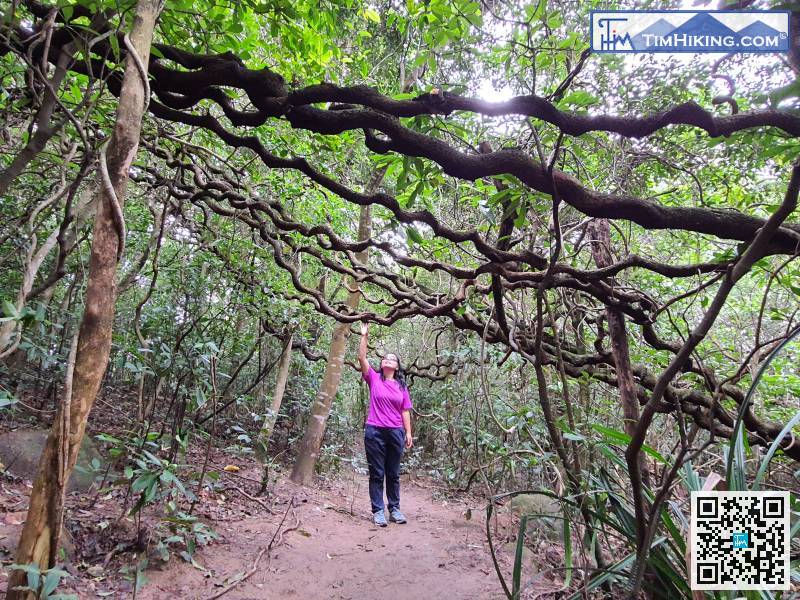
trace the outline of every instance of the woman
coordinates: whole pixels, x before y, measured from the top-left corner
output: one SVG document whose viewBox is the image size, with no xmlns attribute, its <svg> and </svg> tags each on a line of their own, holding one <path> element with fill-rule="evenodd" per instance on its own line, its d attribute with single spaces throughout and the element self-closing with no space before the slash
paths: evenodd
<svg viewBox="0 0 800 600">
<path fill-rule="evenodd" d="M 406 523 L 406 518 L 400 510 L 400 491 L 399 468 L 404 449 L 413 446 L 410 417 L 411 401 L 397 354 L 386 354 L 382 360 L 379 374 L 367 362 L 368 334 L 368 324 L 362 324 L 358 356 L 363 376 L 370 389 L 369 411 L 365 427 L 364 441 L 369 469 L 369 490 L 374 524 L 386 528 L 383 493 L 385 477 L 390 521 L 402 524 Z"/>
</svg>

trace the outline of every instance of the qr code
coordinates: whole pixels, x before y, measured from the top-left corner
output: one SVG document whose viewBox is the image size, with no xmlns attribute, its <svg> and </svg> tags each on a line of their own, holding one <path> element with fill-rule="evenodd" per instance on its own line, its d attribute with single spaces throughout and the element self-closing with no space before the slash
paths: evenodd
<svg viewBox="0 0 800 600">
<path fill-rule="evenodd" d="M 789 538 L 789 492 L 691 492 L 691 589 L 696 590 L 789 590 L 790 581 Z"/>
</svg>

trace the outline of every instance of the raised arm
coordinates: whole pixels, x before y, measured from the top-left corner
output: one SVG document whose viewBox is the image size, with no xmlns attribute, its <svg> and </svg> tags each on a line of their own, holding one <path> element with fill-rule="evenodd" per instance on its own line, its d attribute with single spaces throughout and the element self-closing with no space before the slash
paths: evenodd
<svg viewBox="0 0 800 600">
<path fill-rule="evenodd" d="M 358 357 L 363 375 L 367 375 L 370 367 L 367 360 L 368 338 L 368 324 L 364 322 L 361 326 L 361 336 L 358 353 Z"/>
</svg>

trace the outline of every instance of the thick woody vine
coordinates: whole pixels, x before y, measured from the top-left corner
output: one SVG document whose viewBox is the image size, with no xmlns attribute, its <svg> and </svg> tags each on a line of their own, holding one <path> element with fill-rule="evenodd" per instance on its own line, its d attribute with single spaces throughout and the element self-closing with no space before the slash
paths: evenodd
<svg viewBox="0 0 800 600">
<path fill-rule="evenodd" d="M 133 174 L 139 183 L 167 197 L 171 215 L 199 237 L 214 230 L 209 214 L 234 220 L 253 233 L 263 250 L 286 275 L 294 290 L 284 295 L 344 324 L 365 321 L 386 325 L 417 317 L 443 320 L 522 357 L 535 371 L 540 403 L 553 446 L 576 493 L 579 489 L 577 454 L 555 425 L 557 408 L 548 393 L 545 366 L 565 379 L 597 381 L 620 390 L 630 442 L 626 452 L 637 523 L 638 565 L 636 586 L 640 584 L 656 521 L 680 464 L 699 450 L 695 442 L 700 429 L 720 438 L 730 438 L 745 394 L 737 384 L 745 369 L 723 382 L 697 353 L 736 285 L 764 256 L 783 255 L 789 260 L 800 254 L 800 225 L 792 218 L 800 185 L 800 166 L 784 174 L 785 196 L 776 211 L 767 219 L 733 210 L 660 204 L 657 200 L 595 190 L 570 173 L 564 141 L 598 131 L 639 140 L 673 127 L 693 128 L 715 138 L 759 129 L 790 139 L 800 135 L 800 116 L 781 109 L 743 111 L 725 101 L 734 114 L 723 116 L 689 101 L 643 117 L 575 114 L 558 109 L 553 99 L 529 95 L 493 103 L 436 89 L 402 101 L 365 86 L 346 87 L 325 83 L 293 88 L 269 68 L 250 69 L 235 54 L 199 55 L 159 43 L 147 66 L 136 64 L 139 73 L 150 73 L 145 98 L 152 123 L 141 142 L 154 159 Z M 456 181 L 493 181 L 499 194 L 513 185 L 524 195 L 549 197 L 550 214 L 540 215 L 548 241 L 546 252 L 524 243 L 532 233 L 515 226 L 505 203 L 496 228 L 486 232 L 457 226 L 429 210 L 412 210 L 384 190 L 363 192 L 326 172 L 321 156 L 278 156 L 262 125 L 284 123 L 300 134 L 356 135 L 375 158 L 401 156 L 422 159 Z M 355 242 L 327 224 L 307 224 L 289 209 L 285 198 L 222 167 L 216 158 L 178 137 L 188 127 L 257 157 L 265 168 L 299 178 L 309 191 L 334 195 L 354 205 L 378 207 L 386 220 L 409 226 L 424 224 L 432 237 L 446 242 L 449 260 L 407 251 L 377 235 Z M 102 72 L 110 92 L 119 96 L 124 75 L 110 39 L 114 35 L 123 60 L 130 52 L 129 39 L 95 19 L 86 61 L 66 60 L 88 33 L 51 8 L 34 2 L 23 3 L 38 22 L 10 33 L 0 50 L 92 77 Z M 418 125 L 426 119 L 456 119 L 459 114 L 524 117 L 555 131 L 547 157 L 537 135 L 535 156 L 520 149 L 496 149 L 482 140 L 471 140 L 481 151 L 466 150 Z M 739 245 L 737 251 L 715 261 L 686 264 L 660 262 L 631 253 L 615 258 L 609 224 L 631 222 L 645 230 L 698 234 Z M 716 286 L 712 301 L 686 339 L 662 333 L 677 297 L 659 305 L 646 290 L 620 284 L 621 276 L 640 269 L 664 278 L 700 282 L 685 298 Z M 674 416 L 681 435 L 672 469 L 658 477 L 648 471 L 641 452 L 656 414 Z M 302 278 L 298 256 L 361 288 L 367 308 L 355 312 Z M 574 230 L 589 247 L 595 268 L 577 268 L 562 256 L 566 226 L 560 222 L 562 204 L 582 217 Z M 763 420 L 748 406 L 743 421 L 751 444 L 767 448 L 778 435 L 784 424 Z M 668 365 L 661 371 L 630 361 L 628 338 L 668 356 Z M 451 373 L 447 365 L 414 365 L 410 373 L 439 380 Z M 408 273 L 417 270 L 444 278 L 450 284 L 433 291 Z M 394 270 L 356 257 L 371 248 L 403 268 Z M 781 343 L 792 330 L 791 322 L 783 335 L 757 342 L 765 352 Z M 590 349 L 577 334 L 576 322 L 593 330 L 594 342 Z M 783 449 L 788 456 L 800 461 L 800 446 L 787 439 Z M 124 245 L 124 219 L 114 210 L 120 246 Z M 50 26 L 49 45 L 41 44 L 36 30 Z M 310 360 L 322 359 L 300 341 L 296 344 Z M 654 502 L 646 502 L 645 486 L 657 486 Z M 242 285 L 260 285 L 251 274 L 240 274 Z M 93 16 L 75 5 L 71 17 Z M 284 339 L 284 328 L 273 327 L 268 333 Z M 692 375 L 693 386 L 680 382 L 683 374 Z M 563 89 L 572 84 L 577 71 L 570 72 Z"/>
</svg>

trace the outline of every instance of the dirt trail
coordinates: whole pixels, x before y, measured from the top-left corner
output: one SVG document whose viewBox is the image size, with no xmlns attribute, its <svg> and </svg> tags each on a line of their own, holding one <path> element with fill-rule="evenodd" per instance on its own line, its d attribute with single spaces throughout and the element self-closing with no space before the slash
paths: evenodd
<svg viewBox="0 0 800 600">
<path fill-rule="evenodd" d="M 379 598 L 385 600 L 445 599 L 450 600 L 491 599 L 502 597 L 485 540 L 481 510 L 472 509 L 473 519 L 465 519 L 466 503 L 434 499 L 432 490 L 410 482 L 403 482 L 401 502 L 410 522 L 404 525 L 391 524 L 385 528 L 374 527 L 369 518 L 366 476 L 351 483 L 332 483 L 320 489 L 299 488 L 286 481 L 279 482 L 275 489 L 274 515 L 254 516 L 243 520 L 216 523 L 215 528 L 222 539 L 196 553 L 197 560 L 208 572 L 174 560 L 162 571 L 148 571 L 149 582 L 137 596 L 143 600 L 160 600 L 166 598 L 206 598 L 221 590 L 231 577 L 251 569 L 260 549 L 268 544 L 293 497 L 296 507 L 288 513 L 283 529 L 298 528 L 283 535 L 271 558 L 263 557 L 256 573 L 222 597 L 229 600 L 294 598 L 336 600 L 355 600 Z M 354 516 L 347 514 L 353 501 Z"/>
<path fill-rule="evenodd" d="M 129 599 L 134 597 L 131 571 L 136 560 L 131 550 L 134 540 L 148 539 L 147 581 L 136 595 L 137 600 L 208 599 L 251 569 L 260 550 L 268 545 L 285 513 L 286 519 L 270 555 L 264 555 L 253 575 L 221 597 L 225 600 L 302 598 L 331 600 L 402 599 L 491 600 L 504 598 L 490 556 L 485 535 L 485 500 L 461 494 L 454 500 L 437 481 L 401 476 L 401 501 L 409 524 L 378 528 L 372 524 L 369 510 L 368 479 L 362 454 L 346 462 L 339 478 L 320 478 L 314 487 L 300 487 L 288 482 L 280 466 L 274 467 L 267 497 L 261 501 L 247 497 L 256 491 L 262 470 L 255 461 L 213 449 L 209 467 L 223 478 L 213 489 L 205 488 L 193 514 L 215 531 L 220 538 L 195 552 L 195 567 L 179 558 L 180 544 L 172 544 L 170 561 L 163 563 L 154 545 L 168 536 L 161 505 L 143 510 L 141 525 L 125 513 L 132 503 L 123 485 L 99 493 L 96 489 L 68 494 L 63 541 L 70 555 L 64 567 L 71 575 L 58 589 L 63 593 L 75 592 L 81 600 L 95 598 Z M 8 572 L 1 567 L 12 563 L 16 544 L 25 519 L 32 481 L 8 472 L 0 476 L 0 597 L 4 596 Z M 492 528 L 502 570 L 509 580 L 517 523 L 504 506 Z M 561 583 L 537 575 L 557 548 L 549 543 L 528 552 L 529 576 L 535 576 L 536 598 L 558 590 Z M 202 464 L 205 454 L 198 446 L 185 459 L 188 465 Z M 227 472 L 222 468 L 233 460 L 240 472 Z"/>
</svg>

